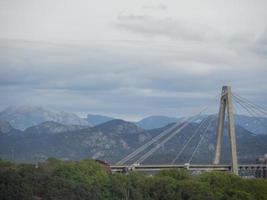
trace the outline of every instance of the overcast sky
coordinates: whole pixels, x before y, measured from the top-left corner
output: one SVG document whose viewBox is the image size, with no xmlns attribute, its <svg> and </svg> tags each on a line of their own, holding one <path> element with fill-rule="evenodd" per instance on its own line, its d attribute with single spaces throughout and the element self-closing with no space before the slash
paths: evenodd
<svg viewBox="0 0 267 200">
<path fill-rule="evenodd" d="M 43 105 L 55 109 L 73 112 L 83 115 L 87 113 L 99 113 L 131 120 L 150 115 L 159 115 L 180 116 L 203 107 L 219 95 L 222 85 L 231 85 L 235 92 L 261 105 L 266 106 L 267 94 L 267 0 L 261 0 L 105 0 L 0 0 L 0 110 L 10 105 Z"/>
</svg>

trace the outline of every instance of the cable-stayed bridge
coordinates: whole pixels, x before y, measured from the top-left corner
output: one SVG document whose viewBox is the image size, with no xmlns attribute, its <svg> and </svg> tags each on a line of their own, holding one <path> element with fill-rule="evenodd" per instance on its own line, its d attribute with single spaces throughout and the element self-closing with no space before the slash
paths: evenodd
<svg viewBox="0 0 267 200">
<path fill-rule="evenodd" d="M 207 110 L 209 106 L 205 107 L 204 109 L 189 117 L 185 118 L 181 121 L 179 121 L 162 132 L 117 162 L 116 165 L 111 166 L 112 171 L 121 172 L 126 172 L 130 170 L 143 171 L 155 171 L 165 169 L 185 168 L 194 171 L 210 171 L 214 170 L 219 171 L 229 171 L 237 175 L 241 175 L 247 172 L 254 172 L 256 177 L 266 177 L 266 171 L 267 163 L 257 164 L 238 164 L 238 156 L 237 152 L 236 135 L 234 116 L 235 111 L 240 109 L 243 113 L 245 112 L 250 116 L 262 122 L 256 117 L 259 116 L 267 117 L 267 109 L 252 102 L 231 91 L 231 86 L 223 86 L 219 101 L 219 113 L 216 115 L 210 115 L 203 117 L 203 113 Z M 168 142 L 175 138 L 183 130 L 192 123 L 198 121 L 199 121 L 192 135 L 190 135 L 170 162 L 165 164 L 142 164 Z M 200 146 L 205 138 L 212 125 L 216 127 L 215 136 L 216 134 L 214 158 L 212 164 L 191 164 L 192 160 L 196 155 Z M 222 139 L 224 132 L 228 133 L 231 163 L 227 164 L 220 164 L 221 159 Z M 186 149 L 197 136 L 199 137 L 197 144 L 193 148 L 192 153 L 187 162 L 183 164 L 177 164 L 177 162 L 184 153 Z M 261 124 L 263 125 L 267 127 L 267 124 Z"/>
</svg>

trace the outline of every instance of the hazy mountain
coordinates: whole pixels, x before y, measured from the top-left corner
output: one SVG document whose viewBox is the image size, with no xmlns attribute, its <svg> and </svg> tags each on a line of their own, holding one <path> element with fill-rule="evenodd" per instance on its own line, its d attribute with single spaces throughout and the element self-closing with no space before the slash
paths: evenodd
<svg viewBox="0 0 267 200">
<path fill-rule="evenodd" d="M 152 116 L 144 118 L 143 119 L 135 123 L 140 127 L 146 129 L 151 129 L 163 127 L 171 123 L 176 122 L 177 122 L 178 118 L 171 117 L 165 116 Z"/>
<path fill-rule="evenodd" d="M 267 118 L 261 117 L 251 117 L 243 115 L 235 115 L 235 123 L 254 133 L 257 134 L 266 134 L 267 136 Z"/>
<path fill-rule="evenodd" d="M 172 125 L 172 124 L 159 129 L 145 130 L 132 123 L 121 120 L 113 120 L 91 128 L 86 128 L 80 127 L 76 130 L 70 129 L 62 124 L 47 122 L 27 129 L 20 134 L 0 134 L 0 157 L 20 161 L 32 161 L 42 160 L 52 156 L 64 159 L 81 159 L 91 157 L 106 160 L 113 163 L 132 152 L 143 144 L 149 141 L 153 138 Z M 244 163 L 254 162 L 257 157 L 267 152 L 267 135 L 256 135 L 239 126 L 237 128 L 237 140 L 239 161 Z M 156 151 L 153 155 L 146 160 L 145 163 L 171 163 L 172 160 L 182 148 L 185 143 L 198 127 L 198 123 L 191 123 L 184 129 L 167 143 Z M 215 126 L 210 127 L 202 142 L 199 146 L 191 163 L 211 163 L 213 158 L 215 139 Z M 197 134 L 193 139 L 178 160 L 177 158 L 177 163 L 186 163 L 191 156 L 201 137 Z M 227 134 L 224 134 L 222 156 L 222 162 L 229 162 L 229 145 L 227 139 Z M 156 147 L 157 144 L 151 145 Z"/>
<path fill-rule="evenodd" d="M 27 128 L 25 131 L 28 135 L 28 133 L 37 134 L 46 134 L 66 132 L 78 131 L 79 130 L 89 128 L 89 126 L 75 125 L 66 125 L 51 121 L 47 121 L 49 122 L 44 122 L 38 125 Z"/>
<path fill-rule="evenodd" d="M 126 121 L 119 119 L 116 119 L 112 120 L 94 127 L 93 129 L 99 130 L 107 134 L 112 134 L 116 133 L 118 135 L 127 134 L 125 135 L 133 134 L 144 131 L 144 130 L 133 123 L 131 122 Z"/>
<path fill-rule="evenodd" d="M 47 121 L 52 121 L 68 125 L 88 125 L 87 121 L 82 119 L 76 115 L 72 113 L 57 111 L 55 111 L 49 110 L 39 106 L 20 106 L 16 107 L 9 107 L 4 110 L 0 113 L 0 120 L 8 121 L 14 128 L 18 129 L 23 130 L 31 126 L 40 124 L 41 123 Z"/>
<path fill-rule="evenodd" d="M 74 131 L 58 132 L 55 134 L 46 134 L 51 132 L 49 122 L 49 128 L 46 127 L 47 123 L 26 129 L 23 133 L 16 136 L 17 137 L 2 135 L 0 137 L 0 157 L 22 161 L 30 161 L 46 159 L 47 157 L 52 156 L 59 157 L 65 159 L 79 159 L 91 157 L 105 159 L 112 161 L 119 159 L 124 154 L 133 150 L 140 144 L 148 139 L 149 135 L 143 131 L 143 130 L 132 123 L 121 120 L 113 120 L 92 128 L 86 128 Z M 59 128 L 61 131 L 62 125 L 54 123 L 52 126 L 53 128 L 53 132 Z"/>
<path fill-rule="evenodd" d="M 240 163 L 254 163 L 256 158 L 257 158 L 261 155 L 264 155 L 267 151 L 267 135 L 256 135 L 252 133 L 240 126 L 236 126 L 237 141 L 238 159 Z M 179 157 L 175 163 L 187 163 L 191 157 L 193 152 L 195 151 L 195 154 L 190 163 L 209 163 L 211 164 L 213 160 L 215 148 L 215 135 L 216 128 L 217 127 L 213 126 L 209 128 L 207 133 L 197 149 L 195 148 L 201 140 L 201 135 L 199 134 L 195 136 L 185 149 L 183 153 Z M 184 145 L 196 129 L 198 125 L 192 125 L 186 128 L 161 148 L 157 152 L 157 153 L 151 156 L 145 163 L 170 163 L 181 150 Z M 230 163 L 230 148 L 228 138 L 228 134 L 225 132 L 223 136 L 221 163 Z M 225 130 L 227 130 L 226 126 Z M 200 132 L 203 133 L 203 131 Z"/>
<path fill-rule="evenodd" d="M 9 133 L 13 128 L 10 124 L 9 122 L 5 121 L 0 121 L 0 132 L 3 133 Z"/>
<path fill-rule="evenodd" d="M 6 121 L 0 120 L 0 134 L 9 135 L 18 134 L 16 133 L 21 133 L 21 131 L 13 128 L 10 123 Z"/>
<path fill-rule="evenodd" d="M 253 117 L 242 115 L 235 115 L 235 124 L 243 127 L 249 131 L 255 134 L 266 134 L 267 136 L 267 118 L 261 117 Z M 146 129 L 151 129 L 158 128 L 166 126 L 166 125 L 177 121 L 183 119 L 181 118 L 176 118 L 164 116 L 152 116 L 145 118 L 135 123 L 140 127 Z M 204 115 L 197 121 L 194 122 L 197 122 L 202 119 L 208 116 Z"/>
<path fill-rule="evenodd" d="M 106 116 L 100 115 L 88 114 L 86 119 L 88 123 L 92 126 L 94 126 L 110 121 L 114 119 L 115 118 L 113 118 Z"/>
<path fill-rule="evenodd" d="M 113 118 L 107 116 L 97 115 L 88 114 L 86 120 L 81 118 L 75 114 L 66 112 L 54 111 L 38 106 L 19 106 L 17 107 L 9 107 L 4 110 L 0 113 L 0 120 L 8 122 L 16 129 L 24 130 L 29 127 L 38 125 L 44 122 L 50 121 L 59 123 L 63 125 L 96 126 L 109 121 L 113 120 Z M 252 117 L 241 115 L 235 115 L 235 120 L 236 124 L 241 126 L 253 133 L 258 134 L 267 134 L 267 118 L 259 117 Z M 151 116 L 134 123 L 139 127 L 147 130 L 164 127 L 164 126 L 182 119 L 183 118 L 179 118 L 164 116 Z M 206 116 L 201 117 L 205 118 Z"/>
</svg>

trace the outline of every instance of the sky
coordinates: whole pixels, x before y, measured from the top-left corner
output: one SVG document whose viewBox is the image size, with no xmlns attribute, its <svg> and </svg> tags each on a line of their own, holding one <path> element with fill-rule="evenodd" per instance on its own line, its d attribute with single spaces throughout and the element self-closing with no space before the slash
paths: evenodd
<svg viewBox="0 0 267 200">
<path fill-rule="evenodd" d="M 261 0 L 109 0 L 56 0 L 0 0 L 0 110 L 8 106 L 29 105 L 39 105 L 59 110 L 74 112 L 82 116 L 88 113 L 102 114 L 131 120 L 135 120 L 150 115 L 163 115 L 180 117 L 211 104 L 215 98 L 214 112 L 218 110 L 218 98 L 222 85 L 231 85 L 234 92 L 260 105 L 267 107 L 267 0 Z"/>
</svg>

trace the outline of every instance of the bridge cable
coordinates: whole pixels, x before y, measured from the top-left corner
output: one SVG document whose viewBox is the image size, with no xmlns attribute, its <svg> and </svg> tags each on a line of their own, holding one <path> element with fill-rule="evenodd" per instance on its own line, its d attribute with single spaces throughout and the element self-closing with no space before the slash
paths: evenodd
<svg viewBox="0 0 267 200">
<path fill-rule="evenodd" d="M 265 111 L 266 114 L 267 112 L 267 108 L 264 107 L 252 102 L 252 101 L 249 100 L 235 93 L 234 92 L 235 96 L 236 96 L 243 100 L 244 101 L 245 101 L 254 106 Z"/>
<path fill-rule="evenodd" d="M 203 127 L 201 126 L 205 126 L 208 121 L 208 117 L 204 119 L 203 119 L 199 125 L 195 130 L 193 133 L 188 139 L 183 146 L 181 150 L 180 150 L 172 161 L 171 164 L 174 164 L 177 159 L 179 158 L 186 148 L 187 146 L 191 141 L 199 132 L 199 130 Z"/>
<path fill-rule="evenodd" d="M 238 103 L 235 105 L 237 105 L 245 109 L 249 115 L 249 116 L 253 118 L 257 121 L 262 125 L 265 127 L 266 127 L 265 124 L 262 123 L 262 121 L 258 120 L 258 118 L 253 115 L 250 109 L 249 110 L 246 106 L 242 105 L 244 103 L 240 102 L 239 101 L 236 97 L 233 98 L 234 102 Z M 253 137 L 257 140 L 258 144 L 262 144 L 262 140 L 261 140 L 257 137 Z M 250 131 L 250 132 L 253 136 L 257 136 L 257 134 Z"/>
<path fill-rule="evenodd" d="M 242 101 L 242 100 L 235 96 L 234 97 L 238 104 L 244 108 L 247 112 L 252 115 L 252 117 L 256 118 L 254 119 L 261 121 L 257 118 L 262 116 L 259 115 L 259 113 L 260 111 L 256 109 L 246 102 Z"/>
<path fill-rule="evenodd" d="M 175 123 L 175 124 L 158 135 L 153 138 L 148 142 L 144 144 L 134 151 L 116 163 L 116 165 L 120 165 L 124 164 L 136 156 L 140 153 L 145 150 L 150 146 L 155 143 L 160 139 L 167 135 L 180 126 L 188 120 L 193 117 L 199 116 L 200 115 L 206 110 L 207 110 L 210 104 L 207 106 L 202 110 L 199 113 L 195 114 L 192 115 L 188 117 L 183 119 L 182 122 L 179 121 Z M 215 99 L 216 101 L 217 97 L 214 99 L 212 99 L 211 104 Z"/>
<path fill-rule="evenodd" d="M 176 130 L 173 132 L 166 138 L 150 150 L 135 162 L 140 163 L 142 162 L 149 157 L 164 144 L 167 142 L 176 135 L 187 126 L 196 119 L 194 118 L 196 117 L 193 117 Z"/>
<path fill-rule="evenodd" d="M 202 142 L 208 132 L 209 128 L 210 128 L 214 121 L 216 121 L 217 117 L 214 117 L 216 118 L 210 120 L 208 125 L 205 129 L 203 133 L 201 134 L 201 138 L 198 143 L 193 152 L 188 162 L 188 163 L 192 163 L 191 162 L 194 156 Z"/>
<path fill-rule="evenodd" d="M 140 153 L 145 150 L 150 146 L 156 142 L 160 139 L 167 135 L 173 131 L 177 128 L 181 129 L 179 127 L 179 126 L 183 126 L 183 123 L 187 123 L 187 121 L 196 120 L 194 119 L 203 113 L 203 112 L 207 110 L 209 106 L 206 107 L 195 115 L 191 116 L 188 117 L 183 119 L 182 122 L 179 121 L 175 124 L 166 130 L 164 131 L 160 134 L 156 136 L 151 140 L 148 142 L 144 144 L 133 152 L 122 159 L 116 163 L 116 165 L 120 165 L 124 164 L 128 161 L 133 158 Z"/>
<path fill-rule="evenodd" d="M 135 162 L 140 163 L 142 162 L 149 157 L 157 150 L 163 145 L 176 135 L 183 129 L 192 122 L 200 115 L 206 110 L 208 109 L 210 105 L 208 105 L 208 106 L 196 115 L 190 118 L 189 119 L 184 125 L 177 130 L 172 133 L 166 138 L 161 142 L 154 147 L 140 158 Z"/>
<path fill-rule="evenodd" d="M 233 97 L 235 98 L 233 98 L 236 103 L 237 101 L 237 105 L 241 106 L 242 108 L 246 110 L 248 114 L 256 120 L 257 120 L 257 116 L 256 115 L 259 114 L 257 112 L 250 107 L 248 106 L 250 105 L 245 105 L 244 103 L 234 96 Z M 253 114 L 257 114 L 255 115 Z"/>
<path fill-rule="evenodd" d="M 258 121 L 261 125 L 267 128 L 267 126 L 257 117 L 258 113 L 254 110 L 256 109 L 254 109 L 248 105 L 247 106 L 243 104 L 243 102 L 239 99 L 237 97 L 233 96 L 235 101 L 248 112 L 250 116 L 254 118 L 254 120 Z"/>
<path fill-rule="evenodd" d="M 241 101 L 245 103 L 251 107 L 257 110 L 262 113 L 262 114 L 266 116 L 267 114 L 267 109 L 261 106 L 251 102 L 251 101 L 248 100 L 235 93 L 232 95 L 234 96 Z"/>
<path fill-rule="evenodd" d="M 233 99 L 233 107 L 235 115 L 234 116 L 235 122 L 235 126 L 238 125 L 239 125 L 238 120 L 238 115 L 239 115 L 238 113 L 239 111 L 240 115 L 244 114 L 248 114 L 250 116 L 248 117 L 254 118 L 254 116 L 252 116 L 252 114 L 245 109 L 244 108 L 244 107 L 239 104 L 237 98 L 236 100 L 234 96 Z M 244 113 L 244 109 L 245 111 L 247 113 Z M 254 133 L 251 134 L 255 135 Z"/>
<path fill-rule="evenodd" d="M 177 128 L 188 119 L 185 119 L 181 122 L 179 121 L 172 126 L 161 133 L 153 138 L 153 139 L 148 142 L 144 144 L 133 152 L 128 155 L 116 163 L 118 165 L 126 163 L 128 161 L 140 153 L 153 144 L 166 135 L 172 131 Z"/>
</svg>

